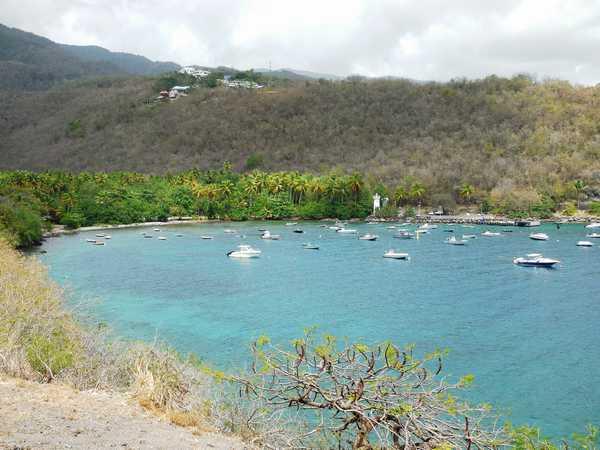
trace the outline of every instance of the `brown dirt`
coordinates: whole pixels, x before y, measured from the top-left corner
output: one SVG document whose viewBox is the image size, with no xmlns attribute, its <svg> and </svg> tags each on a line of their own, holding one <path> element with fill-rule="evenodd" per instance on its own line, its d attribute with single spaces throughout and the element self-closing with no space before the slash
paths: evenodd
<svg viewBox="0 0 600 450">
<path fill-rule="evenodd" d="M 93 391 L 79 392 L 65 385 L 53 384 L 41 384 L 0 376 L 0 449 L 107 449 L 111 448 L 132 449 L 190 449 L 239 450 L 249 448 L 235 438 L 207 432 L 178 427 L 147 412 L 132 399 L 123 394 Z"/>
</svg>

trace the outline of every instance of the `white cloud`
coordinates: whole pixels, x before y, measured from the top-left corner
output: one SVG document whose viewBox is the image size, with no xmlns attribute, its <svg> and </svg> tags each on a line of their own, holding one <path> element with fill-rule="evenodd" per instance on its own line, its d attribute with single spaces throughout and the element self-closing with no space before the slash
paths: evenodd
<svg viewBox="0 0 600 450">
<path fill-rule="evenodd" d="M 600 82 L 600 0 L 506 0 L 500 1 L 460 0 L 306 0 L 301 2 L 284 0 L 189 0 L 185 2 L 146 0 L 3 0 L 0 22 L 36 33 L 64 43 L 101 45 L 112 50 L 142 54 L 153 59 L 170 60 L 185 64 L 226 65 L 242 68 L 264 66 L 271 60 L 274 67 L 289 67 L 341 74 L 360 72 L 369 75 L 391 75 L 422 79 L 444 80 L 458 76 L 479 77 L 494 73 L 508 76 L 521 72 L 533 73 L 541 77 L 558 77 L 585 84 Z"/>
</svg>

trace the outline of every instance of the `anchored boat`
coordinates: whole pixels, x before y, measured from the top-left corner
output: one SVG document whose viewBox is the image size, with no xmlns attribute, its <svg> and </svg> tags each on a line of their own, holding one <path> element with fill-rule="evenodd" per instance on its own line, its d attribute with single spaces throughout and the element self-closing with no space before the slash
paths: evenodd
<svg viewBox="0 0 600 450">
<path fill-rule="evenodd" d="M 245 259 L 250 258 L 257 258 L 261 255 L 261 251 L 253 248 L 249 245 L 245 245 L 243 244 L 238 246 L 238 250 L 231 251 L 227 253 L 228 257 Z"/>
<path fill-rule="evenodd" d="M 549 239 L 549 237 L 547 234 L 543 233 L 533 233 L 529 235 L 529 237 L 530 239 L 535 240 L 545 241 Z"/>
<path fill-rule="evenodd" d="M 559 260 L 543 257 L 543 255 L 538 253 L 532 253 L 534 254 L 529 254 L 524 257 L 519 257 L 514 259 L 513 263 L 517 265 L 533 267 L 545 267 L 547 268 L 552 267 L 560 262 Z"/>
<path fill-rule="evenodd" d="M 397 252 L 397 251 L 393 249 L 389 249 L 383 256 L 384 258 L 397 259 L 404 259 L 404 260 L 408 259 L 409 255 L 408 253 Z"/>
</svg>

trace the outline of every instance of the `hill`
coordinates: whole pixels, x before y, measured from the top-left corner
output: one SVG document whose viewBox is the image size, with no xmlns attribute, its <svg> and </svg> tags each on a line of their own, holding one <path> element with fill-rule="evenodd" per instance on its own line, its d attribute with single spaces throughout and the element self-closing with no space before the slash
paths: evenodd
<svg viewBox="0 0 600 450">
<path fill-rule="evenodd" d="M 44 90 L 66 81 L 109 75 L 153 75 L 179 68 L 175 63 L 155 63 L 143 57 L 122 53 L 114 53 L 99 47 L 83 47 L 62 45 L 40 36 L 0 24 L 0 89 L 23 90 Z"/>
<path fill-rule="evenodd" d="M 1 169 L 128 170 L 158 172 L 220 167 L 225 159 L 231 161 L 236 169 L 244 169 L 249 157 L 257 159 L 261 168 L 269 170 L 304 170 L 320 172 L 335 168 L 360 171 L 393 186 L 412 176 L 424 183 L 434 202 L 440 202 L 465 182 L 473 186 L 476 192 L 509 196 L 516 192 L 525 199 L 544 191 L 563 199 L 575 178 L 586 181 L 591 195 L 597 195 L 600 175 L 600 87 L 576 87 L 560 80 L 537 83 L 523 76 L 510 79 L 492 77 L 476 81 L 459 80 L 448 83 L 416 83 L 405 80 L 372 80 L 348 82 L 312 82 L 275 90 L 196 89 L 187 97 L 161 104 L 145 102 L 155 96 L 154 80 L 140 78 L 75 83 L 50 92 L 7 95 L 0 118 Z"/>
</svg>

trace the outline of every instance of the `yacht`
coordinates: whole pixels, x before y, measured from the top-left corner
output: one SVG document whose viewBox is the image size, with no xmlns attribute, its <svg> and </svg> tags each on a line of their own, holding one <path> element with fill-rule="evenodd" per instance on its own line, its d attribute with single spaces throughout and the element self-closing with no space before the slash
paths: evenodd
<svg viewBox="0 0 600 450">
<path fill-rule="evenodd" d="M 586 237 L 591 238 L 600 238 L 600 233 L 593 233 L 586 235 Z"/>
<path fill-rule="evenodd" d="M 271 234 L 268 230 L 261 235 L 261 239 L 268 240 L 278 240 L 280 239 L 280 235 Z"/>
<path fill-rule="evenodd" d="M 238 250 L 231 251 L 227 253 L 227 257 L 238 258 L 257 258 L 261 255 L 261 251 L 253 248 L 249 245 L 242 244 L 238 246 Z"/>
<path fill-rule="evenodd" d="M 389 249 L 383 256 L 384 258 L 397 259 L 404 259 L 404 260 L 408 259 L 409 255 L 408 253 L 403 253 L 395 251 L 397 250 Z"/>
<path fill-rule="evenodd" d="M 499 236 L 502 234 L 498 232 L 492 232 L 488 230 L 487 230 L 483 232 L 482 231 L 481 236 L 488 237 L 492 237 Z"/>
<path fill-rule="evenodd" d="M 513 263 L 517 265 L 535 267 L 551 267 L 561 262 L 558 260 L 543 257 L 543 255 L 538 253 L 533 253 L 531 254 L 527 254 L 526 257 L 519 257 L 514 259 Z"/>
<path fill-rule="evenodd" d="M 340 228 L 335 232 L 342 234 L 353 234 L 357 232 L 355 229 Z"/>
<path fill-rule="evenodd" d="M 458 245 L 462 246 L 466 245 L 466 240 L 456 239 L 456 237 L 454 235 L 446 240 L 446 244 L 447 243 L 451 245 Z"/>
<path fill-rule="evenodd" d="M 301 246 L 305 249 L 310 250 L 319 250 L 319 246 L 309 243 L 305 243 Z"/>
<path fill-rule="evenodd" d="M 378 236 L 373 234 L 366 234 L 358 237 L 359 240 L 373 241 L 377 240 Z"/>
<path fill-rule="evenodd" d="M 594 222 L 589 224 L 584 227 L 588 229 L 593 229 L 600 228 L 600 222 Z"/>
<path fill-rule="evenodd" d="M 547 234 L 543 233 L 533 233 L 529 235 L 529 237 L 530 239 L 535 240 L 545 241 L 549 239 L 549 237 Z"/>
<path fill-rule="evenodd" d="M 576 245 L 582 247 L 592 247 L 594 244 L 592 242 L 588 241 L 578 241 Z"/>
</svg>

